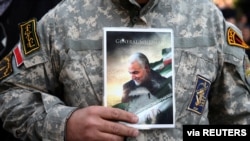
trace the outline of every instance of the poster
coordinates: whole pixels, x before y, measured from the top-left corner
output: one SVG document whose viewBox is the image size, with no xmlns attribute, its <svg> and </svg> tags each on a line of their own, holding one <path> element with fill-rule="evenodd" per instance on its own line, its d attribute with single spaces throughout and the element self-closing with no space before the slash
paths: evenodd
<svg viewBox="0 0 250 141">
<path fill-rule="evenodd" d="M 174 94 L 174 66 L 173 51 L 174 53 L 173 32 L 171 29 L 137 28 L 114 28 L 109 27 L 103 29 L 104 36 L 103 40 L 104 68 L 104 106 L 119 108 L 136 114 L 139 118 L 139 122 L 137 124 L 129 125 L 140 129 L 167 128 L 173 128 L 175 123 L 174 122 L 175 105 Z"/>
</svg>

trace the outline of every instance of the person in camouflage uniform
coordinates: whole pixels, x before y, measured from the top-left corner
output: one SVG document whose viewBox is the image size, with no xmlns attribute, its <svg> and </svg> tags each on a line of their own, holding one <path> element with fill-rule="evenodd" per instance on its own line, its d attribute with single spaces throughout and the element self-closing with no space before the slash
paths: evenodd
<svg viewBox="0 0 250 141">
<path fill-rule="evenodd" d="M 250 124 L 249 98 L 250 66 L 248 58 L 244 50 L 249 48 L 242 39 L 240 31 L 233 25 L 226 22 L 218 8 L 210 0 L 101 0 L 97 1 L 89 0 L 65 0 L 52 9 L 36 24 L 35 19 L 20 25 L 21 37 L 21 50 L 17 47 L 0 62 L 1 79 L 0 92 L 0 115 L 5 129 L 23 140 L 66 141 L 89 140 L 123 140 L 124 136 L 126 140 L 135 141 L 182 141 L 182 125 L 191 124 Z M 175 128 L 147 130 L 139 130 L 139 136 L 137 130 L 114 121 L 123 121 L 136 123 L 137 119 L 132 113 L 102 106 L 103 88 L 103 62 L 102 49 L 103 27 L 173 28 L 174 34 L 175 92 Z"/>
</svg>

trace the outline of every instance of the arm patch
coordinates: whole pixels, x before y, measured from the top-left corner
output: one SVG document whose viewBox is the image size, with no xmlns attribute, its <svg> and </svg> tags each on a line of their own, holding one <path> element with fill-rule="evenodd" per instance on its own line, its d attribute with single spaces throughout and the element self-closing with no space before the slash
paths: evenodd
<svg viewBox="0 0 250 141">
<path fill-rule="evenodd" d="M 36 19 L 32 19 L 28 21 L 20 24 L 19 23 L 20 33 L 22 47 L 24 54 L 24 55 L 28 55 L 36 50 L 38 50 L 40 47 L 40 43 L 39 38 L 38 38 L 36 29 L 37 23 Z"/>
<path fill-rule="evenodd" d="M 229 27 L 227 31 L 227 40 L 229 45 L 234 46 L 235 46 L 246 49 L 250 49 L 250 45 L 249 47 L 245 42 L 237 33 L 233 28 Z"/>
<path fill-rule="evenodd" d="M 7 77 L 13 73 L 12 60 L 12 53 L 9 54 L 3 58 L 0 62 L 0 81 Z"/>
</svg>

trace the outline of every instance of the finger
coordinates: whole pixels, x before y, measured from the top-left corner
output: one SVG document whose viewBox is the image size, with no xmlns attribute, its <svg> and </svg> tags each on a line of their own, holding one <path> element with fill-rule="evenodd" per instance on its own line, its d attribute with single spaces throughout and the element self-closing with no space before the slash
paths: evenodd
<svg viewBox="0 0 250 141">
<path fill-rule="evenodd" d="M 109 133 L 102 132 L 101 134 L 100 132 L 101 141 L 124 141 L 124 137 L 122 136 L 117 135 L 113 134 L 109 134 Z"/>
<path fill-rule="evenodd" d="M 134 114 L 117 108 L 107 108 L 103 111 L 105 111 L 103 114 L 102 112 L 100 116 L 105 119 L 116 121 L 123 121 L 131 123 L 137 123 L 138 121 L 138 117 Z"/>
<path fill-rule="evenodd" d="M 95 141 L 124 141 L 124 137 L 119 135 L 109 133 L 101 131 L 100 129 L 96 130 L 95 129 L 93 130 L 89 129 L 89 130 L 82 131 L 82 133 L 80 134 L 84 135 L 79 138 L 81 138 L 85 141 L 90 141 L 88 140 Z"/>
<path fill-rule="evenodd" d="M 104 127 L 103 125 L 100 129 L 101 131 L 106 133 L 113 134 L 121 136 L 127 136 L 134 137 L 138 136 L 139 132 L 139 130 L 138 129 L 127 126 L 124 124 L 117 122 L 108 121 L 104 121 L 103 123 Z"/>
</svg>

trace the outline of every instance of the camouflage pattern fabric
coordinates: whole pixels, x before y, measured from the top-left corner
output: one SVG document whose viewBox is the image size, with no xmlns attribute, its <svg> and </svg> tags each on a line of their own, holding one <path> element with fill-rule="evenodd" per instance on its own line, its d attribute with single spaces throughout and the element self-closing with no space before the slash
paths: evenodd
<svg viewBox="0 0 250 141">
<path fill-rule="evenodd" d="M 238 42 L 242 37 L 240 31 L 232 25 L 226 22 L 218 8 L 211 1 L 205 0 L 151 0 L 142 8 L 133 0 L 64 0 L 48 13 L 37 23 L 36 30 L 39 41 L 39 49 L 33 50 L 22 44 L 23 64 L 17 67 L 15 55 L 0 62 L 1 66 L 0 103 L 0 115 L 5 129 L 17 137 L 24 140 L 63 141 L 64 137 L 66 120 L 74 110 L 80 107 L 86 107 L 90 105 L 101 105 L 103 96 L 102 39 L 102 27 L 130 27 L 153 28 L 172 28 L 174 32 L 175 88 L 175 98 L 176 106 L 175 117 L 176 127 L 172 129 L 142 130 L 140 136 L 136 138 L 127 138 L 128 141 L 182 141 L 182 125 L 189 124 L 250 124 L 249 93 L 249 61 L 245 53 L 244 47 L 248 47 L 242 42 Z M 29 53 L 23 51 L 25 49 L 29 49 Z"/>
</svg>

